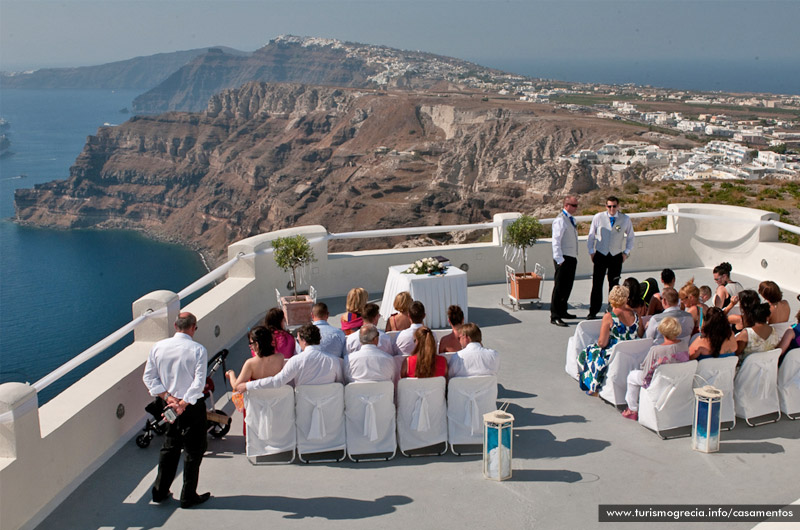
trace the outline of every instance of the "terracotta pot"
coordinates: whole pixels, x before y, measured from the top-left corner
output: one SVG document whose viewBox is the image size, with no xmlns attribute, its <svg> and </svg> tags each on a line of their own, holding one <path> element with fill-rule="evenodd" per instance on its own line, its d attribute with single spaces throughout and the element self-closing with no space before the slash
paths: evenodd
<svg viewBox="0 0 800 530">
<path fill-rule="evenodd" d="M 540 289 L 541 277 L 532 273 L 522 274 L 524 273 L 516 273 L 510 283 L 510 296 L 518 300 L 531 299 L 540 299 Z"/>
<path fill-rule="evenodd" d="M 311 312 L 314 302 L 310 295 L 298 295 L 297 297 L 293 296 L 287 296 L 281 297 L 281 302 L 288 326 L 300 326 L 311 322 Z"/>
</svg>

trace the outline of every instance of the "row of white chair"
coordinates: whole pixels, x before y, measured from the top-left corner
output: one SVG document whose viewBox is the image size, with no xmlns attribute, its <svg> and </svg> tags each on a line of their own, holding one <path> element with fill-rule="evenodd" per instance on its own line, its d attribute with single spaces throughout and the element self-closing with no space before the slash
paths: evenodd
<svg viewBox="0 0 800 530">
<path fill-rule="evenodd" d="M 497 381 L 495 375 L 451 379 L 447 385 L 447 400 L 444 377 L 400 379 L 397 386 L 397 403 L 395 407 L 395 388 L 393 382 L 367 382 L 344 385 L 337 383 L 249 391 L 245 394 L 246 422 L 246 453 L 252 463 L 293 462 L 296 455 L 302 462 L 317 461 L 340 461 L 346 454 L 352 461 L 392 459 L 398 449 L 406 456 L 421 454 L 443 454 L 449 446 L 454 454 L 480 454 L 483 441 L 482 415 L 496 409 Z"/>
</svg>

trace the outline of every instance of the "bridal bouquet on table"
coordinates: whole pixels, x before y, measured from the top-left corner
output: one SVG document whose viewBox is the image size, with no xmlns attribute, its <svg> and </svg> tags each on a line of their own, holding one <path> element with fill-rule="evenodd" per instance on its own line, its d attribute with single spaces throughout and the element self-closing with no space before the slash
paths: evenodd
<svg viewBox="0 0 800 530">
<path fill-rule="evenodd" d="M 419 275 L 428 274 L 433 275 L 440 274 L 444 274 L 446 270 L 446 266 L 436 258 L 428 257 L 430 258 L 424 258 L 413 263 L 402 273 L 407 274 L 414 274 Z"/>
</svg>

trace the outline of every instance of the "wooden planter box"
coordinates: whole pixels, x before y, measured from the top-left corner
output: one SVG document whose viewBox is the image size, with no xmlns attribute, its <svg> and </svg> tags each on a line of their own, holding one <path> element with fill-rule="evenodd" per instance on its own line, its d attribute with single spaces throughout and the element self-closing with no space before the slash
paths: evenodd
<svg viewBox="0 0 800 530">
<path fill-rule="evenodd" d="M 310 295 L 298 295 L 297 297 L 291 296 L 287 296 L 281 297 L 281 302 L 288 326 L 300 326 L 311 322 L 311 312 L 314 302 Z"/>
<path fill-rule="evenodd" d="M 540 287 L 542 278 L 534 273 L 516 273 L 511 279 L 510 284 L 510 296 L 518 300 L 535 299 L 540 299 Z"/>
</svg>

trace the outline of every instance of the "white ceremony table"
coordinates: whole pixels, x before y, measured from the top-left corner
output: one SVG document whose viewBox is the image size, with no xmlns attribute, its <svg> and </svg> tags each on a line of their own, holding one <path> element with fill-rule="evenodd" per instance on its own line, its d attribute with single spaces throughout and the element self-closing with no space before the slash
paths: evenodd
<svg viewBox="0 0 800 530">
<path fill-rule="evenodd" d="M 467 273 L 457 267 L 449 266 L 445 275 L 419 275 L 402 273 L 410 265 L 390 265 L 380 309 L 380 314 L 386 322 L 395 311 L 393 305 L 395 296 L 402 291 L 408 291 L 413 300 L 423 302 L 426 312 L 425 324 L 431 329 L 438 329 L 449 328 L 446 312 L 450 305 L 459 305 L 464 313 L 465 322 L 468 321 Z"/>
</svg>

